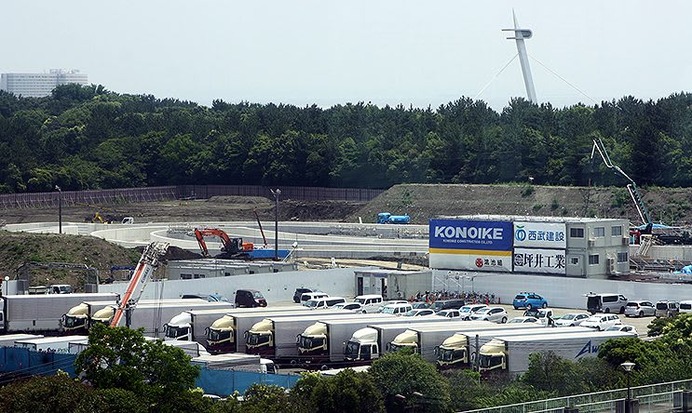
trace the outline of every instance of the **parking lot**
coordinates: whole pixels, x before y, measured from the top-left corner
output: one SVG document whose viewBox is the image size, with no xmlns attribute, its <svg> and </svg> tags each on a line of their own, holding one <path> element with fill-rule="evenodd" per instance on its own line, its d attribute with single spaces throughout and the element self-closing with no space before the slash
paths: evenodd
<svg viewBox="0 0 692 413">
<path fill-rule="evenodd" d="M 637 317 L 627 317 L 623 314 L 619 314 L 618 316 L 623 324 L 631 325 L 635 327 L 640 337 L 647 337 L 648 326 L 654 318 L 653 316 L 639 318 Z M 578 312 L 588 312 L 584 309 L 562 308 L 551 307 L 556 317 L 560 316 L 567 313 Z M 510 319 L 514 317 L 521 316 L 523 315 L 524 309 L 516 310 L 510 305 L 502 304 L 497 306 L 503 307 L 507 312 Z"/>
</svg>

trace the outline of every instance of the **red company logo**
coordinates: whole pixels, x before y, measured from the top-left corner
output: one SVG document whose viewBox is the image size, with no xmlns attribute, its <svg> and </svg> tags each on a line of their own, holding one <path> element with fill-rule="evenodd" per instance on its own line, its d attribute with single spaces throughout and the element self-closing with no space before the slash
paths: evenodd
<svg viewBox="0 0 692 413">
<path fill-rule="evenodd" d="M 482 258 L 476 258 L 475 263 L 478 268 L 482 268 L 484 264 L 484 262 Z"/>
</svg>

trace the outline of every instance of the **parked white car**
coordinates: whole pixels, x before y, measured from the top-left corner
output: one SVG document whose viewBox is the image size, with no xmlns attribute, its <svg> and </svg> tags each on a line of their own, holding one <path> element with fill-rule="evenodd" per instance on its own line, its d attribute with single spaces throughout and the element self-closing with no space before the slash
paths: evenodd
<svg viewBox="0 0 692 413">
<path fill-rule="evenodd" d="M 400 304 L 409 304 L 408 301 L 404 300 L 391 300 L 387 301 L 381 302 L 376 312 L 379 313 L 383 312 L 384 308 L 389 305 Z M 411 309 L 413 308 L 411 305 Z"/>
<path fill-rule="evenodd" d="M 353 301 L 360 303 L 363 307 L 363 312 L 368 313 L 375 313 L 379 311 L 383 305 L 383 299 L 382 295 L 376 294 L 368 294 L 364 295 L 360 295 L 355 297 Z"/>
<path fill-rule="evenodd" d="M 576 326 L 580 326 L 582 322 L 592 316 L 588 313 L 567 313 L 558 318 L 555 319 L 555 327 Z"/>
<path fill-rule="evenodd" d="M 411 304 L 407 302 L 392 304 L 388 304 L 383 307 L 382 314 L 392 314 L 400 316 L 413 309 L 412 308 Z"/>
<path fill-rule="evenodd" d="M 444 309 L 446 310 L 441 310 L 435 313 L 435 315 L 449 318 L 459 320 L 461 319 L 461 314 L 459 310 L 455 309 Z"/>
<path fill-rule="evenodd" d="M 501 307 L 488 307 L 480 310 L 471 316 L 470 320 L 481 320 L 494 322 L 499 323 L 506 323 L 508 319 L 508 315 L 505 309 Z"/>
<path fill-rule="evenodd" d="M 541 321 L 534 317 L 526 316 L 518 316 L 520 317 L 515 317 L 511 319 L 506 323 L 508 324 L 531 324 L 544 325 Z"/>
<path fill-rule="evenodd" d="M 434 310 L 433 310 L 429 308 L 414 308 L 412 309 L 407 312 L 402 316 L 409 317 L 428 316 L 433 315 L 435 314 Z"/>
<path fill-rule="evenodd" d="M 349 310 L 354 312 L 356 313 L 360 313 L 364 312 L 362 304 L 357 302 L 348 302 L 344 303 L 339 303 L 329 308 L 338 309 Z"/>
<path fill-rule="evenodd" d="M 487 308 L 488 308 L 488 306 L 484 304 L 469 304 L 471 305 L 466 305 L 462 306 L 459 310 L 461 315 L 462 320 L 469 320 L 471 315 L 482 309 Z"/>
<path fill-rule="evenodd" d="M 608 328 L 613 326 L 617 324 L 621 324 L 621 320 L 619 319 L 618 315 L 614 314 L 597 314 L 593 315 L 581 323 L 580 326 L 594 328 L 604 332 Z"/>
<path fill-rule="evenodd" d="M 641 300 L 635 301 L 628 301 L 624 313 L 626 317 L 634 317 L 655 316 L 656 308 L 651 301 Z"/>
<path fill-rule="evenodd" d="M 638 335 L 638 333 L 635 327 L 631 325 L 620 324 L 616 324 L 606 329 L 606 331 L 619 331 L 632 333 Z"/>
</svg>

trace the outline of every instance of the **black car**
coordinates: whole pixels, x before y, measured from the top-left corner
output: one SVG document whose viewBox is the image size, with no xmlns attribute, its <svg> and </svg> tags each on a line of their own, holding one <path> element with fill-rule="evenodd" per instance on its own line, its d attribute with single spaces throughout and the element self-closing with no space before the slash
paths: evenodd
<svg viewBox="0 0 692 413">
<path fill-rule="evenodd" d="M 296 288 L 296 289 L 293 296 L 293 300 L 296 304 L 301 302 L 301 296 L 303 293 L 307 293 L 316 291 L 315 289 L 309 288 Z"/>
<path fill-rule="evenodd" d="M 256 290 L 248 289 L 240 289 L 236 291 L 235 298 L 235 306 L 239 308 L 246 307 L 266 307 L 267 305 L 266 300 L 260 291 Z"/>
</svg>

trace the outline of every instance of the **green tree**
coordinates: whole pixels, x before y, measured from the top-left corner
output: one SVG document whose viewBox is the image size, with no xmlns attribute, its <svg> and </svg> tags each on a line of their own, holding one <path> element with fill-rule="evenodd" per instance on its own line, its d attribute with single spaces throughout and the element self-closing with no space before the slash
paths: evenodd
<svg viewBox="0 0 692 413">
<path fill-rule="evenodd" d="M 125 327 L 111 328 L 98 324 L 89 329 L 89 346 L 78 357 L 75 364 L 77 374 L 84 374 L 84 378 L 96 388 L 101 389 L 117 388 L 130 391 L 139 396 L 148 400 L 152 407 L 151 411 L 166 411 L 183 402 L 187 402 L 190 396 L 189 389 L 193 388 L 195 379 L 199 373 L 199 368 L 190 364 L 190 358 L 180 349 L 165 345 L 160 340 L 146 341 L 141 330 L 131 330 Z"/>
<path fill-rule="evenodd" d="M 243 413 L 281 413 L 293 411 L 292 400 L 286 392 L 284 388 L 274 385 L 269 385 L 261 383 L 254 383 L 246 391 L 244 395 L 244 400 L 241 405 Z M 301 402 L 299 399 L 297 402 Z"/>
<path fill-rule="evenodd" d="M 524 383 L 530 385 L 535 389 L 552 393 L 558 396 L 574 394 L 580 393 L 584 390 L 581 384 L 580 375 L 581 372 L 576 363 L 569 361 L 558 356 L 552 351 L 542 352 L 534 353 L 529 356 L 529 367 L 526 373 L 522 374 L 521 381 Z"/>
<path fill-rule="evenodd" d="M 401 352 L 387 353 L 381 358 L 374 362 L 368 372 L 372 376 L 377 387 L 383 395 L 385 402 L 385 406 L 388 412 L 397 411 L 405 407 L 415 406 L 416 411 L 425 412 L 449 412 L 451 404 L 450 387 L 448 382 L 436 369 L 434 365 L 423 360 L 419 355 L 411 354 Z"/>
</svg>

